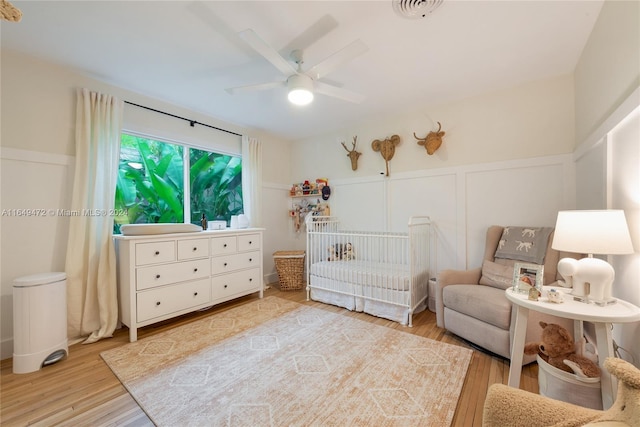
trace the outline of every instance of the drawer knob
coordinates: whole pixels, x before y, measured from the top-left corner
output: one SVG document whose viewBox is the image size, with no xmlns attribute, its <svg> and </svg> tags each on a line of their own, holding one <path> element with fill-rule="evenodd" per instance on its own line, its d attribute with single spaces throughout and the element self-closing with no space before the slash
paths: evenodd
<svg viewBox="0 0 640 427">
<path fill-rule="evenodd" d="M 194 272 L 197 272 L 198 270 L 198 268 L 194 268 Z"/>
<path fill-rule="evenodd" d="M 253 281 L 252 280 L 252 278 L 249 278 L 249 282 Z"/>
<path fill-rule="evenodd" d="M 161 304 L 161 303 L 159 300 L 157 303 L 156 301 L 156 306 L 162 305 Z"/>
<path fill-rule="evenodd" d="M 155 255 L 159 255 L 160 253 L 160 251 L 155 251 Z"/>
<path fill-rule="evenodd" d="M 197 296 L 198 294 L 198 292 L 194 292 L 194 296 Z"/>
<path fill-rule="evenodd" d="M 224 245 L 223 243 L 223 247 L 226 248 L 227 246 L 226 242 Z"/>
<path fill-rule="evenodd" d="M 193 247 L 193 251 L 197 251 L 197 247 Z"/>
<path fill-rule="evenodd" d="M 224 266 L 225 268 L 228 264 L 226 261 L 224 264 Z"/>
<path fill-rule="evenodd" d="M 252 243 L 252 241 L 249 241 L 249 245 L 253 244 Z"/>
<path fill-rule="evenodd" d="M 225 284 L 224 287 L 225 289 L 229 286 Z"/>
<path fill-rule="evenodd" d="M 161 277 L 158 273 L 155 277 L 157 278 L 155 279 L 159 279 Z"/>
<path fill-rule="evenodd" d="M 252 262 L 252 258 L 249 258 L 249 262 Z"/>
</svg>

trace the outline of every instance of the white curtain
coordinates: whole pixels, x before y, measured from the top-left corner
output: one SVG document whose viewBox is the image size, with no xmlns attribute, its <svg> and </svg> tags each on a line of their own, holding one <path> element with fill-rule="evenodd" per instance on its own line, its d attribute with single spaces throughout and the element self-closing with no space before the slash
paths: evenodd
<svg viewBox="0 0 640 427">
<path fill-rule="evenodd" d="M 242 176 L 243 198 L 244 213 L 248 218 L 252 227 L 262 227 L 262 144 L 258 139 L 249 137 L 245 135 L 242 138 Z"/>
<path fill-rule="evenodd" d="M 77 93 L 76 120 L 76 151 L 75 170 L 71 209 L 81 214 L 70 218 L 66 263 L 68 316 L 68 335 L 72 338 L 89 336 L 83 343 L 91 343 L 103 338 L 111 336 L 117 325 L 118 313 L 117 304 L 116 259 L 112 236 L 113 216 L 110 211 L 114 208 L 115 188 L 117 179 L 123 107 L 124 102 L 112 96 L 93 92 L 80 88 Z"/>
</svg>

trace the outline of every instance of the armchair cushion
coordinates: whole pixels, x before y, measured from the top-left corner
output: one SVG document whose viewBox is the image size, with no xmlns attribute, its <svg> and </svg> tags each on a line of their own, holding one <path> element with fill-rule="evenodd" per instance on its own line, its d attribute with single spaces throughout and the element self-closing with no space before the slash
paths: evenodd
<svg viewBox="0 0 640 427">
<path fill-rule="evenodd" d="M 468 285 L 462 285 L 444 288 L 443 293 L 444 306 L 452 310 L 466 315 L 497 327 L 504 330 L 509 330 L 511 322 L 511 304 L 504 296 L 504 290 L 490 286 Z"/>
</svg>

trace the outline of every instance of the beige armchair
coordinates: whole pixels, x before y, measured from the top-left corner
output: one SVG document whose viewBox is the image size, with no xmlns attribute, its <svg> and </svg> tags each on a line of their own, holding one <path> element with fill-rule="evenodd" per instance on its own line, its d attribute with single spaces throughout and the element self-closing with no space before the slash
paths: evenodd
<svg viewBox="0 0 640 427">
<path fill-rule="evenodd" d="M 474 344 L 491 352 L 509 359 L 513 336 L 516 310 L 512 310 L 512 305 L 505 296 L 505 290 L 512 285 L 513 267 L 516 262 L 524 262 L 511 259 L 495 258 L 495 254 L 504 229 L 500 226 L 492 226 L 487 230 L 484 255 L 481 267 L 465 271 L 453 270 L 444 270 L 438 274 L 436 289 L 436 307 L 437 325 Z M 572 331 L 573 327 L 571 321 L 530 311 L 526 342 L 539 340 L 541 332 L 538 321 L 543 320 L 549 323 L 557 323 Z M 559 252 L 551 248 L 553 233 L 550 234 L 544 258 L 544 285 L 557 281 L 557 264 L 560 256 Z M 535 356 L 524 356 L 523 365 L 535 361 Z"/>
</svg>

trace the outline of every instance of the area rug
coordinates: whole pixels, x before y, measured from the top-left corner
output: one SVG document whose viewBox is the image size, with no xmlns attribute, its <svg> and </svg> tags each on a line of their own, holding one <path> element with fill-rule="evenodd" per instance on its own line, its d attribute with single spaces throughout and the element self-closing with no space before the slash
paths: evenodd
<svg viewBox="0 0 640 427">
<path fill-rule="evenodd" d="M 160 334 L 101 353 L 103 359 L 154 423 L 159 426 L 450 426 L 472 354 L 471 350 L 417 336 L 391 328 L 377 325 L 335 312 L 305 305 L 272 296 L 245 304 Z"/>
</svg>

